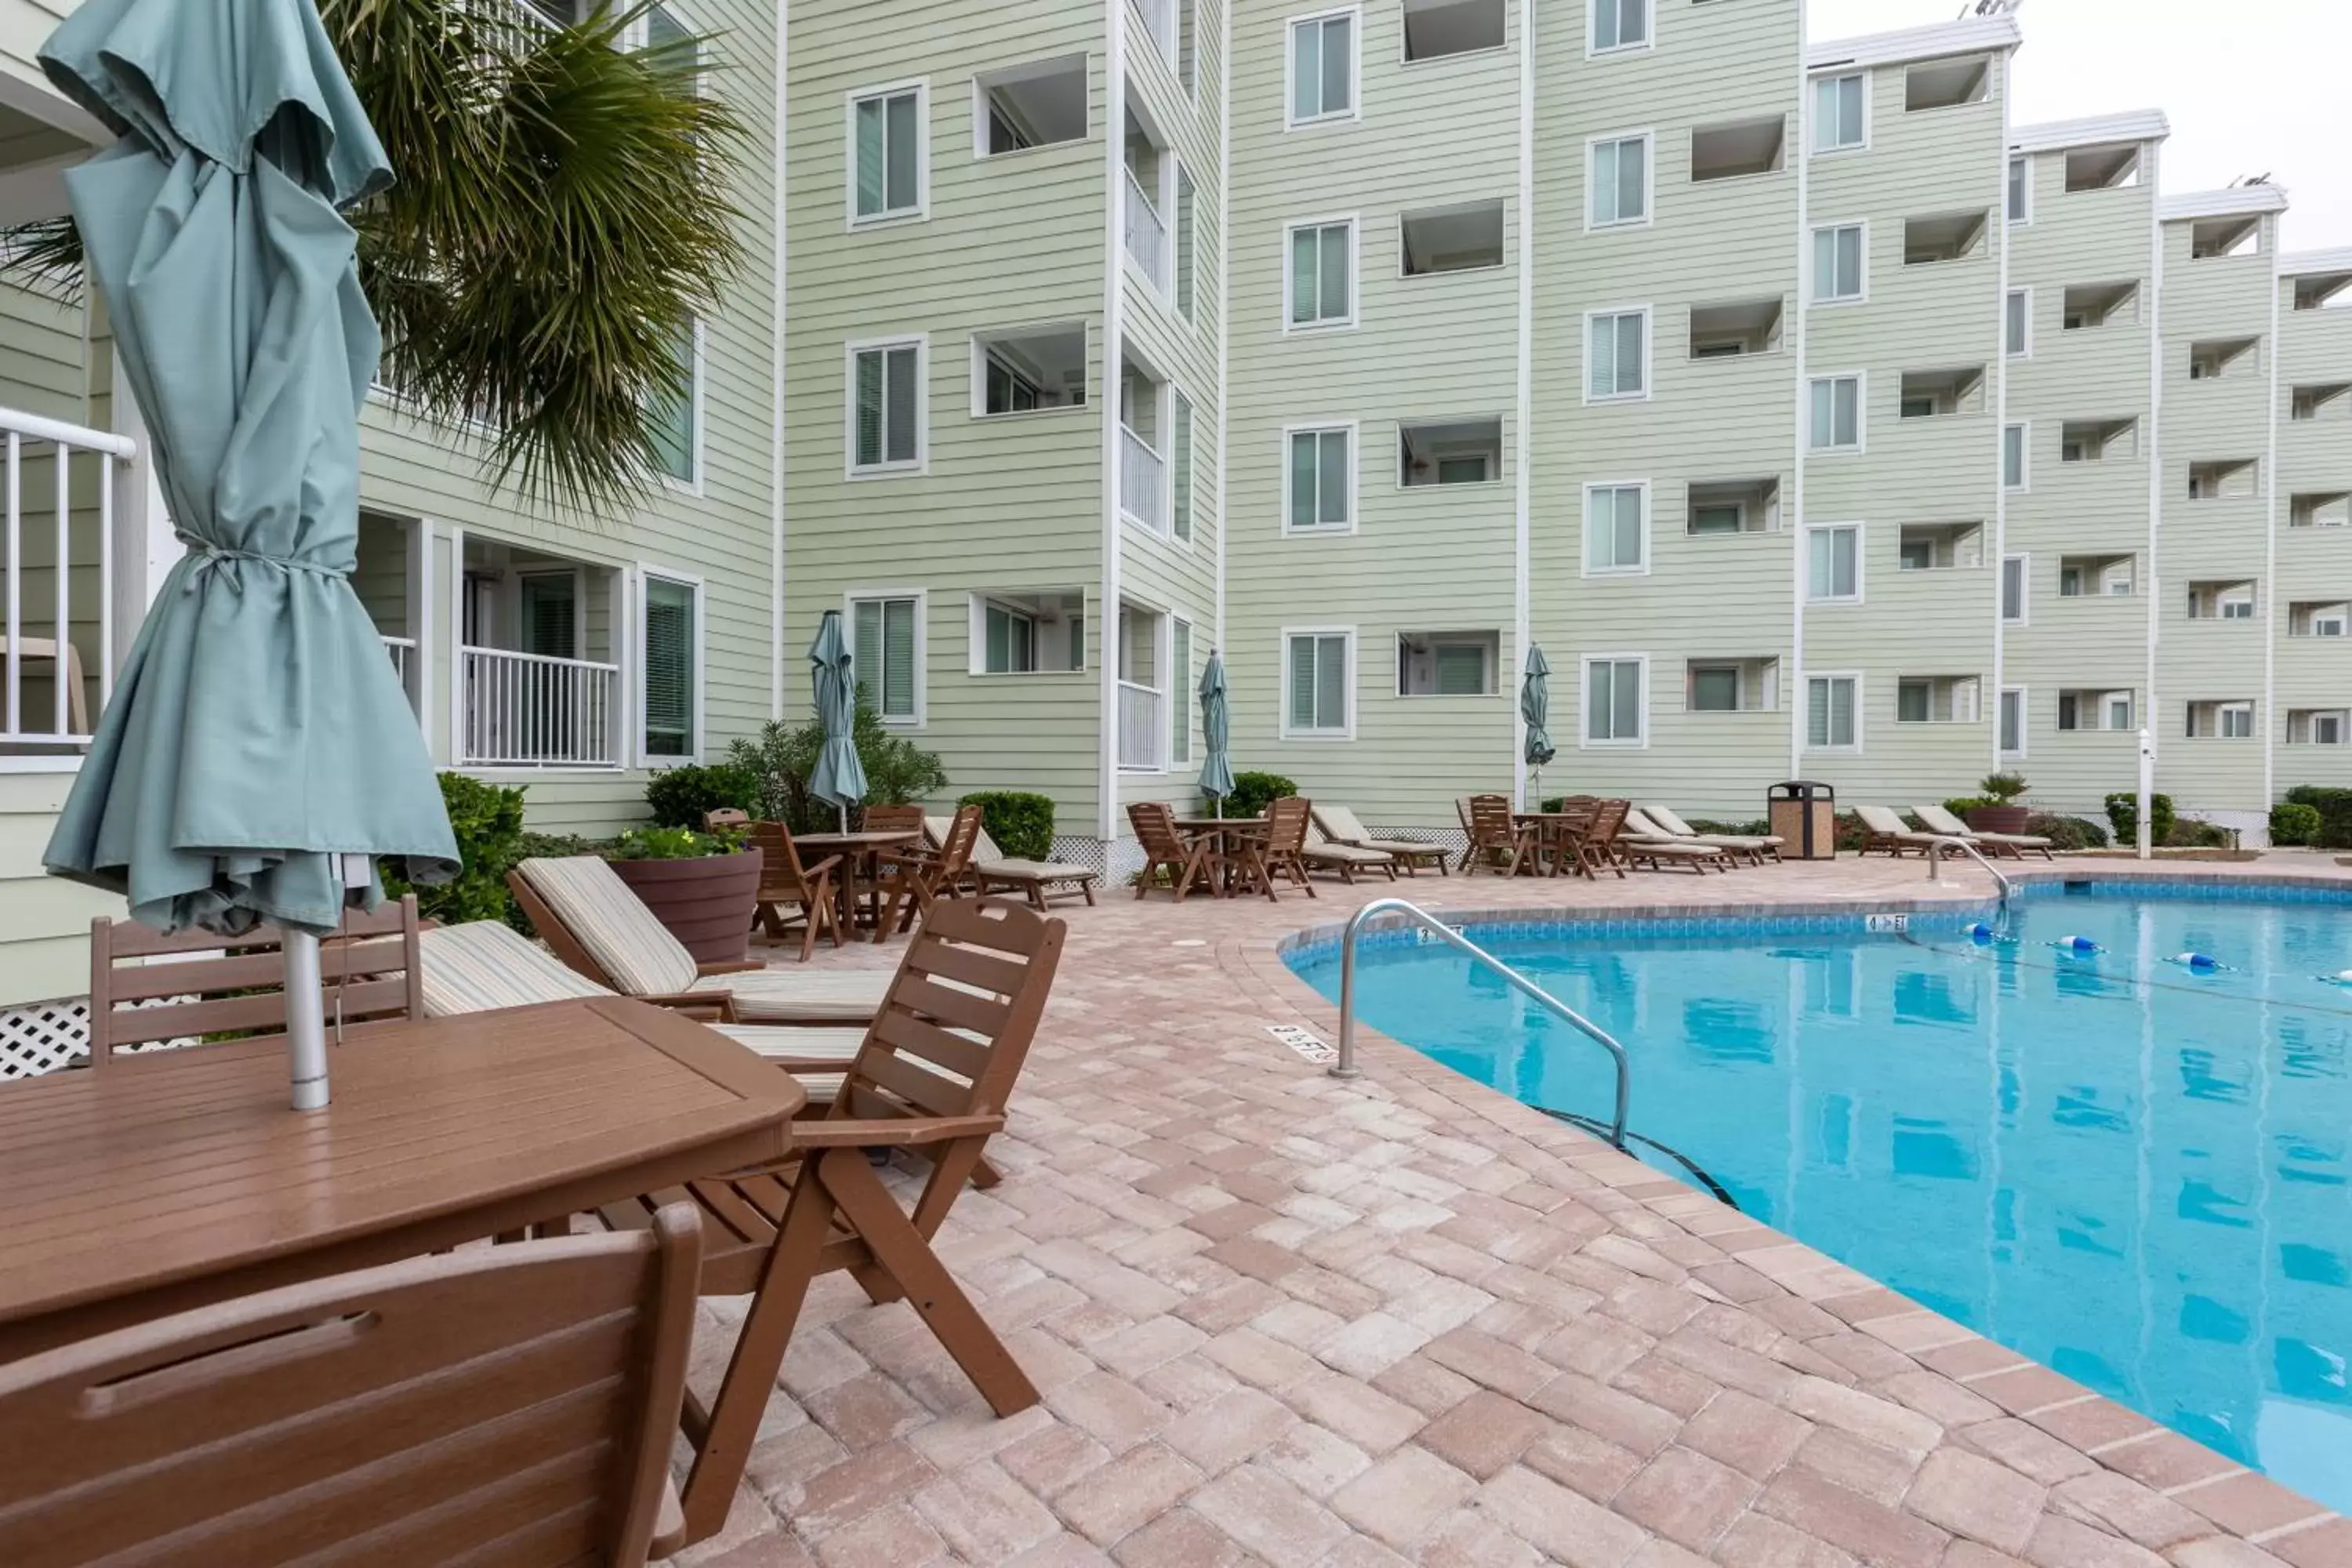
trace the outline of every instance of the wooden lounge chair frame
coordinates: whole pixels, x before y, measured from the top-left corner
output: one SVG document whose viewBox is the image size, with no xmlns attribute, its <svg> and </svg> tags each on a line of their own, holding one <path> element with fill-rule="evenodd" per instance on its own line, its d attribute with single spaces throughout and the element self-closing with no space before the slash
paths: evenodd
<svg viewBox="0 0 2352 1568">
<path fill-rule="evenodd" d="M 1408 878 L 1415 875 L 1420 865 L 1433 865 L 1441 876 L 1447 875 L 1452 854 L 1441 845 L 1371 836 L 1349 807 L 1317 804 L 1311 809 L 1317 828 L 1334 845 L 1383 851 Z"/>
<path fill-rule="evenodd" d="M 684 1535 L 656 1542 L 656 1551 L 672 1551 L 714 1533 L 724 1522 L 811 1281 L 819 1274 L 846 1269 L 876 1303 L 906 1299 L 1001 1417 L 1037 1404 L 1038 1392 L 936 1256 L 930 1243 L 1004 1118 L 1005 1105 L 1032 1043 L 1059 963 L 1067 926 L 1014 904 L 967 900 L 939 904 L 908 946 L 889 994 L 825 1119 L 794 1123 L 795 1154 L 779 1165 L 692 1183 L 688 1190 L 607 1205 L 596 1217 L 614 1229 L 643 1226 L 661 1202 L 689 1195 L 704 1211 L 706 1245 L 701 1287 L 704 1295 L 753 1295 L 717 1395 L 707 1406 L 688 1391 L 682 1424 L 696 1454 L 683 1493 Z M 905 1149 L 927 1156 L 933 1169 L 911 1211 L 901 1209 L 866 1157 L 868 1149 Z"/>
<path fill-rule="evenodd" d="M 656 1537 L 681 1530 L 667 1463 L 683 1394 L 700 1269 L 700 1222 L 692 1207 L 676 1205 L 650 1216 L 645 1232 L 463 1250 L 294 1285 L 117 1331 L 0 1365 L 0 1563 L 28 1568 L 132 1560 L 162 1563 L 555 1562 L 643 1568 Z"/>
<path fill-rule="evenodd" d="M 1694 830 L 1671 808 L 1652 804 L 1637 808 L 1666 837 L 1676 841 L 1715 846 L 1730 851 L 1736 859 L 1744 855 L 1751 865 L 1760 866 L 1768 860 L 1777 864 L 1781 860 L 1780 848 L 1784 839 L 1773 835 L 1704 833 Z"/>
<path fill-rule="evenodd" d="M 1310 805 L 1306 841 L 1299 854 L 1307 868 L 1335 871 L 1345 884 L 1353 885 L 1359 873 L 1382 873 L 1390 882 L 1396 881 L 1398 860 L 1388 851 L 1330 840 L 1314 820 Z"/>
<path fill-rule="evenodd" d="M 507 872 L 506 882 L 535 931 L 567 966 L 615 994 L 628 994 L 544 901 L 518 868 Z M 720 1021 L 738 1022 L 738 1012 L 729 993 L 721 992 L 688 992 L 637 995 L 634 999 L 673 1009 L 725 997 Z M 761 960 L 709 961 L 697 963 L 698 977 L 761 971 L 767 967 Z"/>
<path fill-rule="evenodd" d="M 1174 811 L 1164 802 L 1136 802 L 1128 806 L 1129 820 L 1146 861 L 1136 883 L 1136 898 L 1143 899 L 1164 869 L 1169 875 L 1173 900 L 1180 903 L 1194 889 L 1214 893 L 1214 860 L 1211 845 L 1203 838 L 1188 843 L 1175 825 Z"/>
<path fill-rule="evenodd" d="M 795 906 L 803 930 L 800 960 L 809 963 L 818 936 L 829 933 L 836 950 L 844 945 L 844 933 L 835 903 L 833 876 L 841 857 L 830 856 L 804 868 L 788 827 L 781 822 L 759 821 L 749 824 L 750 843 L 762 853 L 761 875 L 753 916 L 771 942 L 783 942 L 793 921 L 784 906 Z"/>
<path fill-rule="evenodd" d="M 1916 831 L 1903 826 L 1899 815 L 1889 808 L 1874 805 L 1857 805 L 1854 810 L 1868 837 L 1861 851 L 1864 856 L 1874 850 L 1883 850 L 1893 858 L 1901 858 L 1907 852 L 1916 851 L 1923 856 L 1927 855 L 1935 844 L 1950 839 L 1952 836 Z"/>
<path fill-rule="evenodd" d="M 2042 836 L 2009 834 L 1974 829 L 1943 806 L 1914 805 L 1914 814 L 1929 831 L 1969 842 L 1996 858 L 2004 857 L 2022 860 L 2028 851 L 2039 852 L 2045 860 L 2054 860 L 2051 840 Z M 1940 816 L 1949 826 L 1935 820 Z"/>
<path fill-rule="evenodd" d="M 1066 863 L 1005 857 L 986 830 L 984 820 L 975 840 L 966 877 L 975 896 L 984 897 L 1000 889 L 1021 893 L 1034 910 L 1044 912 L 1050 909 L 1049 889 L 1076 889 L 1090 908 L 1097 903 L 1093 884 L 1101 879 L 1101 873 L 1090 868 Z M 951 818 L 926 816 L 926 842 L 935 846 L 944 841 L 946 826 L 951 825 Z"/>
</svg>

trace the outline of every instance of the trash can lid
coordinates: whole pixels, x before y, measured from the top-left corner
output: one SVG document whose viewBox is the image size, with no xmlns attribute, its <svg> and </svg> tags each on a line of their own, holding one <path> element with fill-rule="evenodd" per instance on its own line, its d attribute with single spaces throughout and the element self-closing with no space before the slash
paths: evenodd
<svg viewBox="0 0 2352 1568">
<path fill-rule="evenodd" d="M 1771 785 L 1768 791 L 1768 798 L 1785 799 L 1834 799 L 1834 788 L 1830 784 L 1820 781 L 1792 780 Z"/>
</svg>

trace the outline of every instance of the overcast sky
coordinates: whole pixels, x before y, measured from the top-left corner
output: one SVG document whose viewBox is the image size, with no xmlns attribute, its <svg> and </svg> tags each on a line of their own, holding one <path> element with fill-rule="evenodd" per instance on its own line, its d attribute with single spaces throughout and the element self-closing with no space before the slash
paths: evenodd
<svg viewBox="0 0 2352 1568">
<path fill-rule="evenodd" d="M 2352 0 L 2028 0 L 2018 14 L 2025 42 L 2018 57 L 2013 124 L 2144 108 L 2162 109 L 2173 131 L 2163 150 L 2162 187 L 2174 193 L 2223 186 L 2239 175 L 2268 173 L 2291 194 L 2283 245 L 2291 251 L 2352 245 L 2352 138 L 2347 135 L 2347 68 L 2352 68 Z M 1808 32 L 1817 41 L 1950 20 L 1963 13 L 1964 0 L 1808 0 Z"/>
</svg>

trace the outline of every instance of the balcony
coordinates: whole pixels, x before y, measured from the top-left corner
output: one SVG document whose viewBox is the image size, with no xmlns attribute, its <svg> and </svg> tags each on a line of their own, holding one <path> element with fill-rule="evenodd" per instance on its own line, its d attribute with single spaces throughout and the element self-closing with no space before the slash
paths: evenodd
<svg viewBox="0 0 2352 1568">
<path fill-rule="evenodd" d="M 464 698 L 457 764 L 468 767 L 618 768 L 623 763 L 619 700 L 622 688 L 618 665 L 467 646 L 459 647 Z"/>
<path fill-rule="evenodd" d="M 1121 770 L 1142 772 L 1162 771 L 1168 730 L 1164 693 L 1157 689 L 1126 679 L 1118 682 L 1117 762 Z"/>
<path fill-rule="evenodd" d="M 1122 514 L 1135 523 L 1164 538 L 1171 533 L 1171 514 L 1167 459 L 1144 438 L 1123 423 L 1120 428 L 1119 505 Z"/>
<path fill-rule="evenodd" d="M 71 767 L 89 743 L 93 718 L 110 694 L 118 639 L 114 598 L 115 465 L 132 455 L 132 442 L 120 436 L 0 408 L 0 757 L 52 758 L 54 765 Z"/>
<path fill-rule="evenodd" d="M 1126 252 L 1156 289 L 1165 292 L 1170 286 L 1170 247 L 1166 221 L 1130 170 L 1125 176 L 1123 241 Z"/>
<path fill-rule="evenodd" d="M 1172 72 L 1181 68 L 1179 44 L 1179 19 L 1177 0 L 1132 0 L 1133 6 L 1143 25 L 1143 29 L 1159 49 Z"/>
</svg>

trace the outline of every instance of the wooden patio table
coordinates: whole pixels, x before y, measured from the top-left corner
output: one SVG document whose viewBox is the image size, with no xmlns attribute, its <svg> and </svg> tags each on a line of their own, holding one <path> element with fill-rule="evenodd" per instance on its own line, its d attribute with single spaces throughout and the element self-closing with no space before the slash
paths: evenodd
<svg viewBox="0 0 2352 1568">
<path fill-rule="evenodd" d="M 1248 853 L 1247 839 L 1263 837 L 1268 825 L 1265 816 L 1244 817 L 1181 817 L 1173 822 L 1178 830 L 1192 838 L 1206 837 L 1212 840 L 1211 855 L 1215 869 L 1214 879 L 1218 897 L 1232 897 L 1255 877 L 1263 876 L 1263 860 Z"/>
<path fill-rule="evenodd" d="M 1514 811 L 1513 821 L 1523 826 L 1532 826 L 1537 831 L 1539 848 L 1538 866 L 1523 871 L 1522 875 L 1575 875 L 1576 868 L 1563 866 L 1563 851 L 1572 846 L 1572 840 L 1591 825 L 1595 812 L 1590 807 L 1580 810 L 1555 811 Z"/>
<path fill-rule="evenodd" d="M 374 1026 L 331 1049 L 334 1102 L 318 1113 L 288 1109 L 286 1048 L 277 1040 L 199 1046 L 95 1070 L 65 1071 L 0 1090 L 0 1361 L 243 1294 L 424 1254 L 784 1156 L 806 1093 L 795 1079 L 725 1037 L 667 1010 L 614 996 Z"/>
<path fill-rule="evenodd" d="M 855 941 L 860 873 L 865 873 L 868 894 L 878 891 L 878 857 L 884 851 L 918 843 L 923 837 L 919 830 L 868 831 L 794 834 L 794 843 L 801 850 L 818 857 L 837 853 L 842 857 L 843 874 L 837 888 L 837 905 L 845 932 Z M 880 942 L 887 934 L 877 931 L 875 940 Z M 879 921 L 878 908 L 870 920 Z"/>
</svg>

